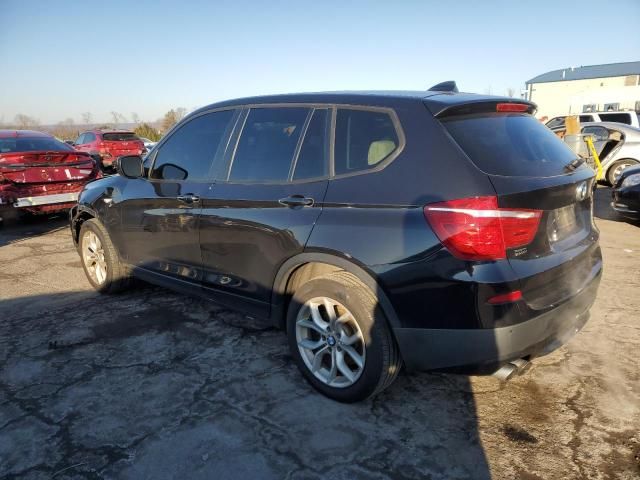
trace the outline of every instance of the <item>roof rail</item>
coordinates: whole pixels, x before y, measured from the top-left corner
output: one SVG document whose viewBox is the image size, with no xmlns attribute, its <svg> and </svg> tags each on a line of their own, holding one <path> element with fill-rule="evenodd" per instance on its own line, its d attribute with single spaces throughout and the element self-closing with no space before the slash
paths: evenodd
<svg viewBox="0 0 640 480">
<path fill-rule="evenodd" d="M 456 93 L 460 92 L 459 91 L 455 81 L 446 81 L 435 85 L 428 89 L 428 91 L 453 92 Z"/>
</svg>

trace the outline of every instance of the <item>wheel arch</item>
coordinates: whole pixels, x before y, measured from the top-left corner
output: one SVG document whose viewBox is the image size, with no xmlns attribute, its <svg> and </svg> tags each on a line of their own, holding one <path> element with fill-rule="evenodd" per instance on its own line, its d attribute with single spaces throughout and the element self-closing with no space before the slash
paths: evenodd
<svg viewBox="0 0 640 480">
<path fill-rule="evenodd" d="M 285 328 L 287 308 L 292 294 L 297 286 L 313 278 L 335 271 L 345 271 L 352 274 L 372 292 L 389 322 L 391 329 L 401 327 L 400 321 L 391 302 L 372 272 L 350 260 L 346 259 L 335 254 L 316 252 L 305 252 L 289 259 L 282 264 L 275 277 L 271 297 L 271 320 L 277 327 Z"/>
<path fill-rule="evenodd" d="M 72 209 L 72 219 L 71 224 L 72 236 L 74 245 L 78 245 L 80 230 L 82 225 L 86 220 L 93 219 L 97 218 L 97 212 L 84 206 L 80 205 L 81 206 L 75 207 L 75 213 Z"/>
<path fill-rule="evenodd" d="M 613 168 L 620 163 L 626 161 L 630 161 L 636 164 L 640 164 L 640 159 L 638 159 L 631 157 L 626 157 L 622 158 L 619 158 L 613 161 L 606 167 L 606 171 L 604 174 L 604 178 L 605 178 L 608 183 L 609 181 L 609 175 Z"/>
</svg>

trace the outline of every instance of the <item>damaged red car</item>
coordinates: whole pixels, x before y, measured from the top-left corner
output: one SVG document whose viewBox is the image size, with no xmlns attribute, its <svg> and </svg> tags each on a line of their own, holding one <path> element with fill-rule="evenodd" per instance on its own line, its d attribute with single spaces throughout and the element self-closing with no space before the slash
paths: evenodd
<svg viewBox="0 0 640 480">
<path fill-rule="evenodd" d="M 0 130 L 0 219 L 15 218 L 21 213 L 39 214 L 69 209 L 76 203 L 79 193 L 86 183 L 102 176 L 94 159 L 87 153 L 76 151 L 70 146 L 45 133 L 26 130 Z"/>
<path fill-rule="evenodd" d="M 122 156 L 135 155 L 143 155 L 147 152 L 143 142 L 132 131 L 108 130 L 98 130 L 87 131 L 79 135 L 74 144 L 75 150 L 86 152 L 101 163 L 104 168 L 110 168 L 117 159 Z"/>
</svg>

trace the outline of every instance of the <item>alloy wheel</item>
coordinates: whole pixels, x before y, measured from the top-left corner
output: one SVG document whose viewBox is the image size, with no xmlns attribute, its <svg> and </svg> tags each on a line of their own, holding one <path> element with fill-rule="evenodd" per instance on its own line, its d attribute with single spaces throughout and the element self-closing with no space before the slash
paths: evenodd
<svg viewBox="0 0 640 480">
<path fill-rule="evenodd" d="M 85 233 L 82 239 L 82 258 L 87 271 L 94 282 L 100 285 L 106 281 L 107 275 L 107 267 L 105 259 L 104 249 L 99 237 L 92 231 L 88 230 Z"/>
<path fill-rule="evenodd" d="M 622 163 L 615 168 L 613 172 L 613 176 L 614 184 L 617 182 L 624 169 L 625 169 L 631 165 L 631 164 L 626 163 Z"/>
<path fill-rule="evenodd" d="M 300 309 L 296 318 L 296 340 L 299 352 L 306 366 L 314 375 L 318 379 L 328 386 L 339 388 L 345 388 L 354 384 L 360 377 L 364 369 L 366 357 L 366 347 L 363 334 L 356 320 L 349 310 L 342 304 L 328 297 L 317 297 L 306 301 Z"/>
</svg>

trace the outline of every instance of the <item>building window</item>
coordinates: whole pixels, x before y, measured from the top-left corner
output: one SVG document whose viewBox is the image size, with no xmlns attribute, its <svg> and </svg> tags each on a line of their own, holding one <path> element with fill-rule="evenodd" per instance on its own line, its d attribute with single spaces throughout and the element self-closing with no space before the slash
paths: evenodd
<svg viewBox="0 0 640 480">
<path fill-rule="evenodd" d="M 582 106 L 582 113 L 586 113 L 593 112 L 597 110 L 597 104 L 587 104 Z"/>
<path fill-rule="evenodd" d="M 604 104 L 604 111 L 608 112 L 611 111 L 615 111 L 619 110 L 619 103 L 608 103 Z"/>
</svg>

